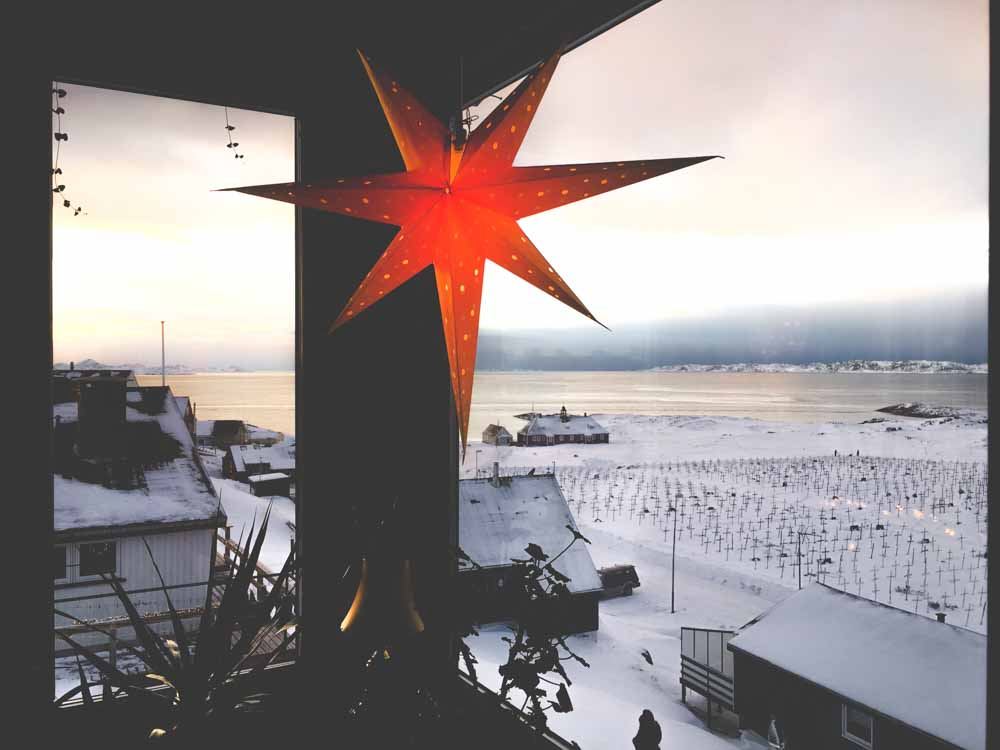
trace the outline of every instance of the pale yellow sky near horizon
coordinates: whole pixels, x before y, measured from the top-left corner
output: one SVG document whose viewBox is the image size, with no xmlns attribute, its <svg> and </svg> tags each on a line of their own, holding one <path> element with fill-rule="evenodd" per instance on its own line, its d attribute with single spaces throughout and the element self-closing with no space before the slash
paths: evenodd
<svg viewBox="0 0 1000 750">
<path fill-rule="evenodd" d="M 612 326 L 764 306 L 911 298 L 949 290 L 986 287 L 988 270 L 988 11 L 986 2 L 760 2 L 751 6 L 712 0 L 704 2 L 661 2 L 563 58 L 516 161 L 521 165 L 715 154 L 726 157 L 524 220 L 522 227 L 598 318 Z M 159 360 L 159 320 L 168 320 L 168 361 L 200 366 L 288 367 L 292 362 L 294 315 L 293 208 L 237 193 L 212 193 L 217 188 L 293 179 L 293 120 L 284 116 L 229 110 L 245 160 L 231 158 L 221 107 L 64 85 L 68 92 L 60 160 L 68 196 L 88 214 L 54 208 L 54 340 L 56 361 L 91 357 L 114 362 Z M 493 265 L 486 272 L 482 316 L 483 329 L 579 327 L 593 324 Z"/>
</svg>

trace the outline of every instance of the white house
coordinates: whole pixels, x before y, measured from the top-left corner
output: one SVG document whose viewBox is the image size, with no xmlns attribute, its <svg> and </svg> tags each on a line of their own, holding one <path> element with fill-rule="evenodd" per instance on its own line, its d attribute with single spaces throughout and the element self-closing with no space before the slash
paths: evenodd
<svg viewBox="0 0 1000 750">
<path fill-rule="evenodd" d="M 184 612 L 186 625 L 196 625 L 213 573 L 217 528 L 226 524 L 225 514 L 201 464 L 190 433 L 169 387 L 137 387 L 116 376 L 97 376 L 80 385 L 78 400 L 54 404 L 54 552 L 55 609 L 116 631 L 119 641 L 134 638 L 123 606 L 101 574 L 116 577 L 140 612 L 160 631 L 172 632 L 166 604 L 146 543 L 157 563 L 175 608 Z M 106 637 L 87 632 L 70 618 L 54 615 L 54 626 L 86 645 L 107 645 Z M 69 645 L 56 638 L 56 654 L 65 653 Z"/>
</svg>

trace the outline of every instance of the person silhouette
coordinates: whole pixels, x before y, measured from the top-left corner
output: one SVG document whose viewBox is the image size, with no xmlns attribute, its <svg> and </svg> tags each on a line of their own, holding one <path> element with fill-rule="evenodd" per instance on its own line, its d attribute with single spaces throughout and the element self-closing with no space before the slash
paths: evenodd
<svg viewBox="0 0 1000 750">
<path fill-rule="evenodd" d="M 636 750 L 660 750 L 659 745 L 662 735 L 661 730 L 652 713 L 649 709 L 644 709 L 639 718 L 639 728 L 635 736 L 632 741 Z"/>
</svg>

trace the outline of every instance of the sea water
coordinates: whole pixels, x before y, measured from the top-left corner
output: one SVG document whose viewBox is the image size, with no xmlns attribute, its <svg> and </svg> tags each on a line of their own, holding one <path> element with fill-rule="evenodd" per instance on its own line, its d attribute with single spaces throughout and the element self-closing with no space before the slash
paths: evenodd
<svg viewBox="0 0 1000 750">
<path fill-rule="evenodd" d="M 655 415 L 717 415 L 795 422 L 858 421 L 875 416 L 877 409 L 904 401 L 965 408 L 987 409 L 987 378 L 986 374 L 742 373 L 669 373 L 641 371 L 575 372 L 476 372 L 469 430 L 470 439 L 477 440 L 489 422 L 500 422 L 514 433 L 523 423 L 514 416 L 527 411 L 556 412 L 564 405 L 572 413 L 615 413 Z M 196 406 L 198 419 L 239 419 L 290 435 L 294 434 L 294 372 L 254 372 L 171 375 L 166 378 L 175 395 L 188 395 Z M 142 385 L 159 385 L 159 375 L 137 376 Z"/>
</svg>

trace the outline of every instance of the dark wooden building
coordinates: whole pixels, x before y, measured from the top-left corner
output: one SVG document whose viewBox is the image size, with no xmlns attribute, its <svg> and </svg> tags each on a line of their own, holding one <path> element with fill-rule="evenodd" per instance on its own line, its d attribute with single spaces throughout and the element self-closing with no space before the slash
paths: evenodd
<svg viewBox="0 0 1000 750">
<path fill-rule="evenodd" d="M 94 380 L 112 378 L 119 378 L 124 380 L 127 388 L 138 388 L 138 383 L 132 370 L 112 369 L 72 369 L 52 369 L 52 403 L 61 403 L 79 400 L 80 389 L 82 384 Z"/>
<path fill-rule="evenodd" d="M 225 449 L 233 445 L 242 445 L 248 443 L 248 434 L 246 426 L 244 422 L 240 420 L 215 420 L 212 431 L 213 443 L 217 448 Z"/>
<path fill-rule="evenodd" d="M 267 446 L 241 445 L 229 446 L 223 458 L 223 476 L 246 483 L 251 475 L 279 472 L 295 479 L 296 461 L 292 448 L 285 444 Z"/>
<path fill-rule="evenodd" d="M 517 432 L 517 444 L 524 446 L 544 446 L 568 443 L 609 443 L 609 432 L 592 417 L 585 414 L 583 416 L 569 414 L 563 406 L 560 413 L 547 415 L 537 414 L 530 415 L 530 421 Z"/>
<path fill-rule="evenodd" d="M 986 750 L 986 637 L 978 633 L 854 595 L 817 583 L 793 594 L 745 626 L 727 643 L 734 659 L 735 703 L 741 727 L 766 737 L 773 717 L 787 748 L 810 748 L 816 750 L 885 750 L 901 748 L 908 750 Z"/>
<path fill-rule="evenodd" d="M 279 472 L 255 474 L 248 477 L 247 481 L 250 487 L 251 493 L 256 496 L 279 496 L 290 497 L 291 478 L 286 474 Z"/>
<path fill-rule="evenodd" d="M 566 527 L 577 528 L 572 514 L 554 475 L 500 476 L 495 463 L 493 477 L 486 479 L 465 479 L 459 481 L 459 543 L 464 552 L 482 568 L 460 571 L 460 589 L 469 599 L 474 616 L 481 622 L 501 621 L 511 617 L 515 608 L 513 558 L 527 558 L 525 549 L 529 543 L 536 543 L 551 557 L 559 553 L 574 537 Z M 585 544 L 579 542 L 553 564 L 557 570 L 570 578 L 568 586 L 572 596 L 562 601 L 554 602 L 549 616 L 562 633 L 575 633 L 596 630 L 598 626 L 598 602 L 602 588 L 599 576 Z"/>
</svg>

